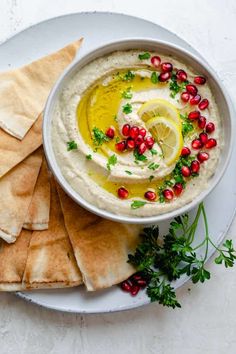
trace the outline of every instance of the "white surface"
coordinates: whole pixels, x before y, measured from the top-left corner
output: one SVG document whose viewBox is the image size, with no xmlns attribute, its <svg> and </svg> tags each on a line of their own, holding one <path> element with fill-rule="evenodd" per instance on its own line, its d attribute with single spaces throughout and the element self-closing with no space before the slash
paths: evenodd
<svg viewBox="0 0 236 354">
<path fill-rule="evenodd" d="M 0 309 L 1 313 L 0 326 L 0 337 L 1 353 L 107 353 L 111 352 L 138 353 L 214 353 L 235 352 L 236 306 L 235 302 L 236 278 L 236 269 L 228 270 L 212 264 L 208 266 L 214 276 L 207 284 L 197 286 L 187 285 L 178 294 L 183 306 L 181 310 L 168 310 L 154 304 L 144 308 L 119 314 L 83 316 L 55 313 L 25 303 L 13 295 L 1 294 Z M 214 1 L 208 0 L 193 2 L 182 0 L 181 3 L 176 1 L 146 1 L 142 4 L 135 1 L 124 2 L 112 1 L 86 1 L 86 6 L 78 1 L 55 1 L 37 0 L 5 1 L 1 0 L 0 6 L 1 40 L 22 28 L 46 18 L 69 12 L 92 10 L 107 10 L 127 13 L 147 18 L 165 26 L 187 40 L 200 51 L 206 59 L 220 72 L 233 98 L 235 99 L 236 53 L 236 6 L 233 1 Z M 229 232 L 231 238 L 235 234 L 236 226 L 236 221 Z M 189 286 L 192 290 L 188 291 Z"/>
</svg>

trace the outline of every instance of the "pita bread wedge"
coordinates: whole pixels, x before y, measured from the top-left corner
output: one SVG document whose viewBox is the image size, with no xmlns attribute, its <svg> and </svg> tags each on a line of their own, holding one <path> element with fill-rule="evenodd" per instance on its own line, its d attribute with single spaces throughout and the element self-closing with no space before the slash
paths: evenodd
<svg viewBox="0 0 236 354">
<path fill-rule="evenodd" d="M 30 230 L 43 230 L 48 229 L 49 218 L 50 204 L 50 186 L 47 165 L 44 157 L 42 164 L 38 177 L 35 187 L 30 205 L 23 225 L 23 228 Z"/>
<path fill-rule="evenodd" d="M 0 74 L 0 127 L 7 132 L 19 139 L 23 139 L 26 134 L 44 108 L 48 95 L 54 83 L 62 72 L 73 60 L 82 41 L 81 39 L 52 54 L 31 63 L 21 68 L 6 72 Z"/>
<path fill-rule="evenodd" d="M 117 284 L 126 279 L 136 271 L 127 261 L 129 253 L 133 253 L 135 250 L 139 241 L 140 226 L 134 225 L 127 225 L 114 222 L 100 218 L 83 209 L 70 199 L 59 186 L 57 186 L 64 216 L 65 223 L 71 242 L 77 263 L 81 271 L 87 290 L 93 291 L 108 287 Z"/>
<path fill-rule="evenodd" d="M 28 289 L 41 288 L 55 288 L 76 286 L 82 283 L 82 276 L 76 262 L 68 235 L 66 230 L 58 196 L 56 191 L 54 182 L 51 179 L 51 204 L 49 228 L 48 230 L 41 231 L 34 231 L 31 239 L 26 266 L 23 278 L 23 286 Z"/>
<path fill-rule="evenodd" d="M 27 257 L 28 248 L 31 238 L 32 232 L 23 229 L 21 233 L 14 244 L 9 244 L 1 240 L 0 247 L 0 291 L 17 291 L 22 290 L 22 280 L 26 263 Z"/>
<path fill-rule="evenodd" d="M 26 135 L 22 141 L 21 141 L 5 132 L 1 128 L 0 131 L 0 178 L 4 175 L 10 170 L 22 161 L 33 152 L 41 146 L 42 142 L 42 114 L 41 114 Z"/>
<path fill-rule="evenodd" d="M 42 149 L 40 148 L 24 160 L 7 174 L 0 179 L 0 194 L 1 198 L 0 209 L 0 238 L 3 238 L 6 242 L 10 243 L 14 242 L 21 231 L 30 203 L 42 161 Z"/>
</svg>

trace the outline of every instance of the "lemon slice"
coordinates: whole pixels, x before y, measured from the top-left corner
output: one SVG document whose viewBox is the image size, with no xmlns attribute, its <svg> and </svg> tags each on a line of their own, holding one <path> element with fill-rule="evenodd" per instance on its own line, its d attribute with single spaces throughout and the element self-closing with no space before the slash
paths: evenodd
<svg viewBox="0 0 236 354">
<path fill-rule="evenodd" d="M 181 153 L 183 145 L 183 141 L 182 132 L 180 126 L 175 123 L 174 121 L 169 118 L 163 117 L 154 117 L 149 120 L 146 124 L 147 128 L 150 132 L 156 141 L 157 141 L 161 148 L 164 156 L 164 160 L 167 165 L 170 165 L 177 161 Z"/>
<path fill-rule="evenodd" d="M 142 105 L 137 112 L 141 119 L 145 122 L 154 117 L 163 116 L 161 117 L 166 117 L 170 119 L 179 125 L 181 124 L 180 117 L 179 113 L 175 106 L 170 103 L 167 100 L 160 98 L 156 99 L 154 99 L 150 100 L 143 104 Z"/>
</svg>

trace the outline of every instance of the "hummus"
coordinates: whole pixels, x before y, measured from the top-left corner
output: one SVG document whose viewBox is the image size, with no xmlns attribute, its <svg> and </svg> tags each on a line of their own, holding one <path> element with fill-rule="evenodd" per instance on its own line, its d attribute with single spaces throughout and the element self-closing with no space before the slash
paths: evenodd
<svg viewBox="0 0 236 354">
<path fill-rule="evenodd" d="M 86 200 L 99 208 L 118 214 L 137 216 L 151 216 L 167 212 L 178 208 L 190 202 L 207 187 L 208 181 L 215 171 L 224 137 L 219 135 L 220 127 L 220 119 L 218 109 L 213 95 L 207 81 L 203 84 L 194 84 L 194 78 L 200 75 L 174 57 L 169 57 L 155 53 L 146 53 L 136 50 L 115 52 L 95 60 L 79 70 L 74 77 L 65 83 L 62 92 L 57 100 L 52 121 L 52 139 L 54 152 L 59 166 L 65 178 L 76 191 Z M 184 146 L 190 149 L 191 155 L 181 157 L 181 150 L 173 161 L 166 163 L 162 143 L 148 130 L 148 119 L 140 115 L 140 110 L 143 105 L 158 98 L 168 106 L 174 107 L 179 116 L 182 131 L 181 138 Z M 133 149 L 127 147 L 127 142 L 130 138 L 122 134 L 122 128 L 127 124 L 131 127 L 145 128 L 146 133 L 144 141 L 149 137 L 154 138 L 154 144 L 141 153 L 137 144 Z M 203 143 L 201 148 L 193 148 L 193 140 L 198 138 L 205 128 L 199 128 L 199 119 L 191 120 L 187 118 L 191 111 L 196 111 L 206 118 L 206 123 L 212 122 L 215 129 L 208 134 L 208 139 L 216 140 L 217 146 L 208 148 Z M 200 106 L 196 102 L 190 101 L 194 96 L 189 93 L 189 99 L 186 103 L 182 98 L 182 93 L 186 91 L 186 86 L 192 84 L 197 87 L 200 100 L 205 99 L 209 101 L 208 107 Z M 154 66 L 151 59 L 159 55 L 162 63 L 171 63 L 173 67 L 167 81 L 160 82 L 160 74 L 163 70 L 163 66 Z M 199 170 L 192 169 L 191 164 L 193 160 L 198 161 L 197 154 L 207 151 L 208 159 L 198 165 Z M 180 81 L 175 77 L 178 69 L 184 70 L 187 74 L 187 80 Z M 188 167 L 191 172 L 190 176 L 184 176 L 181 171 L 182 166 Z M 184 189 L 179 193 L 175 191 L 175 183 L 180 183 Z M 117 145 L 121 141 L 126 145 L 122 152 Z M 147 198 L 146 191 L 153 192 L 154 199 Z M 129 193 L 123 195 L 119 194 L 120 187 Z M 114 134 L 114 138 L 109 132 L 109 127 Z M 166 188 L 170 193 L 165 194 Z M 152 118 L 156 116 L 154 111 Z"/>
</svg>

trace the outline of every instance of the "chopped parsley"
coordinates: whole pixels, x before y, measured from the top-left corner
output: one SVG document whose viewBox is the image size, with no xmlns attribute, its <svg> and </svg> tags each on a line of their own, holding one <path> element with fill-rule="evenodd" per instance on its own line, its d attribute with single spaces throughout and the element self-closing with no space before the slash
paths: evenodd
<svg viewBox="0 0 236 354">
<path fill-rule="evenodd" d="M 110 171 L 111 170 L 111 166 L 114 166 L 117 162 L 117 156 L 115 154 L 111 155 L 108 159 L 107 165 L 107 169 Z"/>
<path fill-rule="evenodd" d="M 116 137 L 115 140 L 117 144 L 120 140 L 120 137 Z"/>
<path fill-rule="evenodd" d="M 77 149 L 78 147 L 77 143 L 73 140 L 74 141 L 71 141 L 67 142 L 67 151 L 69 151 Z"/>
<path fill-rule="evenodd" d="M 87 155 L 86 156 L 87 161 L 88 160 L 92 160 L 92 156 L 93 155 L 89 154 Z"/>
<path fill-rule="evenodd" d="M 183 91 L 188 83 L 188 81 L 181 82 L 180 84 L 177 83 L 177 79 L 176 74 L 172 74 L 171 80 L 169 86 L 171 92 L 170 95 L 173 98 L 175 98 L 176 94 Z"/>
<path fill-rule="evenodd" d="M 149 169 L 154 171 L 155 170 L 160 166 L 160 165 L 153 162 L 152 163 L 148 165 L 148 167 Z"/>
<path fill-rule="evenodd" d="M 126 90 L 122 92 L 122 98 L 129 99 L 130 99 L 134 96 L 133 95 L 131 91 L 131 87 L 127 88 Z"/>
<path fill-rule="evenodd" d="M 125 170 L 125 171 L 128 175 L 132 175 L 132 172 L 128 170 Z"/>
<path fill-rule="evenodd" d="M 157 155 L 157 150 L 153 149 L 150 150 L 150 151 L 152 155 Z"/>
<path fill-rule="evenodd" d="M 152 175 L 150 175 L 149 178 L 149 182 L 151 182 L 153 180 L 154 176 Z"/>
<path fill-rule="evenodd" d="M 131 208 L 133 209 L 137 209 L 144 206 L 146 203 L 147 205 L 147 202 L 138 200 L 134 200 L 131 204 Z"/>
<path fill-rule="evenodd" d="M 138 57 L 141 61 L 142 60 L 149 59 L 151 57 L 150 53 L 146 52 L 145 53 L 139 54 Z"/>
<path fill-rule="evenodd" d="M 103 131 L 96 127 L 94 127 L 93 130 L 93 141 L 96 146 L 100 146 L 101 145 L 105 142 L 108 142 L 109 140 L 109 139 L 105 134 Z"/>
<path fill-rule="evenodd" d="M 180 116 L 182 120 L 182 133 L 183 137 L 187 136 L 188 134 L 194 130 L 194 127 L 190 120 L 188 118 L 187 114 L 184 115 L 180 114 Z"/>
<path fill-rule="evenodd" d="M 114 121 L 117 122 L 117 115 L 114 116 Z"/>
<path fill-rule="evenodd" d="M 125 104 L 122 108 L 124 113 L 127 114 L 131 113 L 132 111 L 132 105 L 129 103 Z"/>
<path fill-rule="evenodd" d="M 143 154 L 139 154 L 137 150 L 134 150 L 133 154 L 135 158 L 135 162 L 138 163 L 138 161 L 143 161 L 141 162 L 147 161 L 147 157 L 144 155 Z"/>
<path fill-rule="evenodd" d="M 135 75 L 132 71 L 128 70 L 127 73 L 124 74 L 122 78 L 123 81 L 132 81 L 134 79 Z"/>
<path fill-rule="evenodd" d="M 151 82 L 155 84 L 158 83 L 159 79 L 158 80 L 158 75 L 157 74 L 154 70 L 151 75 Z"/>
</svg>

